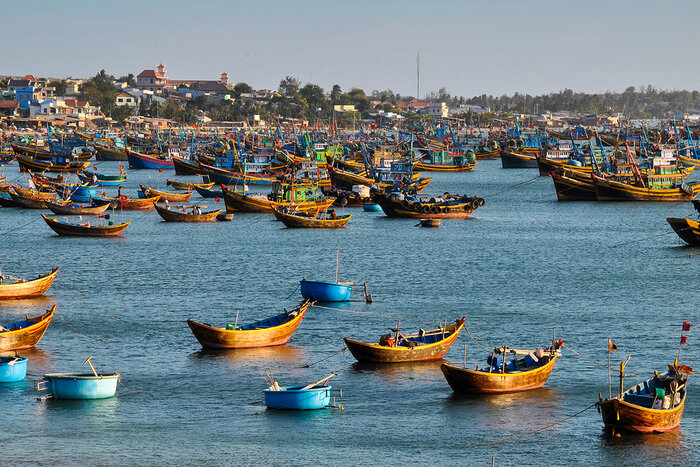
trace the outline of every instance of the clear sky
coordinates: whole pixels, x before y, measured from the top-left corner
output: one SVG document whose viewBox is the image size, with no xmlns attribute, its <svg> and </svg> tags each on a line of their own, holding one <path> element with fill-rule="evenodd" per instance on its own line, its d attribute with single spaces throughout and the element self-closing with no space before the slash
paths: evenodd
<svg viewBox="0 0 700 467">
<path fill-rule="evenodd" d="M 245 81 L 255 88 L 275 89 L 286 74 L 319 85 L 327 91 L 336 83 L 345 91 L 358 86 L 366 91 L 390 89 L 405 96 L 416 94 L 416 53 L 421 51 L 420 95 L 445 87 L 450 94 L 468 97 L 481 94 L 548 93 L 568 88 L 588 92 L 623 91 L 626 87 L 651 85 L 660 89 L 700 89 L 700 0 L 613 1 L 523 0 L 482 1 L 437 0 L 271 0 L 267 1 L 207 0 L 116 0 L 27 0 L 2 3 L 0 75 L 34 75 L 40 77 L 90 77 L 103 68 L 117 77 L 165 64 L 170 79 L 217 79 L 222 70 L 228 72 L 232 82 Z"/>
</svg>

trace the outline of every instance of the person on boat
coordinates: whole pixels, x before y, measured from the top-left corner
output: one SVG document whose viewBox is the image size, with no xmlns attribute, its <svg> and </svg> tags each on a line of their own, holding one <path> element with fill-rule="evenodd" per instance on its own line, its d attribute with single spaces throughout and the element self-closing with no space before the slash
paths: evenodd
<svg viewBox="0 0 700 467">
<path fill-rule="evenodd" d="M 330 213 L 331 219 L 337 219 L 337 215 L 335 209 L 331 209 L 329 213 Z"/>
</svg>

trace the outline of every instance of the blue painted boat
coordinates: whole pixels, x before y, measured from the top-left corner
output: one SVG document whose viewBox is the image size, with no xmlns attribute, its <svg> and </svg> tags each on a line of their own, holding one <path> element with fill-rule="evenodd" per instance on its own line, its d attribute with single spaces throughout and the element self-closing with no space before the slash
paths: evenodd
<svg viewBox="0 0 700 467">
<path fill-rule="evenodd" d="M 166 156 L 154 155 L 148 155 L 140 153 L 127 149 L 127 153 L 129 165 L 129 168 L 134 169 L 169 169 L 174 168 L 173 160 Z"/>
<path fill-rule="evenodd" d="M 27 369 L 27 364 L 28 358 L 16 356 L 18 357 L 0 357 L 0 383 L 8 383 L 21 381 L 26 377 Z"/>
<path fill-rule="evenodd" d="M 93 182 L 97 185 L 102 186 L 118 186 L 122 184 L 126 179 L 126 174 L 122 173 L 119 175 L 114 176 L 106 175 L 95 172 L 91 173 L 87 172 L 77 174 L 80 180 L 84 182 Z"/>
<path fill-rule="evenodd" d="M 380 205 L 375 203 L 364 203 L 363 206 L 363 210 L 367 212 L 381 212 L 383 211 Z"/>
<path fill-rule="evenodd" d="M 295 386 L 281 387 L 280 390 L 265 389 L 264 392 L 265 403 L 268 408 L 288 410 L 312 410 L 321 409 L 328 406 L 331 400 L 331 390 L 332 386 L 326 386 L 307 389 L 301 389 L 305 386 Z"/>
<path fill-rule="evenodd" d="M 346 283 L 319 281 L 310 281 L 303 278 L 300 282 L 300 288 L 302 296 L 306 299 L 315 300 L 325 302 L 340 302 L 349 301 L 351 295 L 352 287 L 352 283 Z"/>
<path fill-rule="evenodd" d="M 120 376 L 118 373 L 102 375 L 69 373 L 45 374 L 44 379 L 37 384 L 38 391 L 48 390 L 54 399 L 76 399 L 80 400 L 101 399 L 114 397 Z"/>
</svg>

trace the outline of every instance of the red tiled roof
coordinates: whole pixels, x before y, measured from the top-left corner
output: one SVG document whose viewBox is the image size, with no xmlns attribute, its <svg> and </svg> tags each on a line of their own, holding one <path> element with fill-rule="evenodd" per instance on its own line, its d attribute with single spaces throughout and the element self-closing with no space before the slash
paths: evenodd
<svg viewBox="0 0 700 467">
<path fill-rule="evenodd" d="M 123 91 L 122 91 L 117 94 L 117 97 L 134 97 L 133 95 L 127 92 Z"/>
<path fill-rule="evenodd" d="M 86 107 L 88 103 L 85 101 L 80 101 L 76 99 L 72 98 L 68 99 L 64 100 L 66 106 L 69 107 Z"/>
<path fill-rule="evenodd" d="M 156 78 L 161 79 L 165 78 L 165 74 L 156 71 L 151 69 L 152 70 L 144 70 L 136 77 L 139 78 Z"/>
<path fill-rule="evenodd" d="M 37 81 L 37 79 L 32 75 L 27 75 L 22 78 L 22 79 L 26 80 Z"/>
<path fill-rule="evenodd" d="M 7 109 L 12 109 L 17 108 L 19 104 L 17 100 L 0 100 L 0 108 Z"/>
</svg>

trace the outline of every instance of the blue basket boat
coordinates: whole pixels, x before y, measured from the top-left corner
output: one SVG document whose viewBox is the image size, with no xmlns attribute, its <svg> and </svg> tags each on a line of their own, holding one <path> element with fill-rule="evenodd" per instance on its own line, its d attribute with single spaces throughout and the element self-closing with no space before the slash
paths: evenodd
<svg viewBox="0 0 700 467">
<path fill-rule="evenodd" d="M 331 390 L 332 386 L 328 386 L 305 389 L 301 389 L 305 386 L 295 386 L 281 387 L 280 390 L 264 389 L 265 402 L 268 408 L 288 410 L 313 410 L 325 408 L 330 404 L 331 398 Z"/>
<path fill-rule="evenodd" d="M 351 295 L 352 287 L 352 283 L 345 283 L 321 281 L 310 281 L 303 278 L 300 282 L 300 288 L 302 296 L 306 299 L 327 302 L 338 302 L 349 301 Z"/>
<path fill-rule="evenodd" d="M 115 396 L 117 384 L 121 375 L 116 373 L 103 375 L 69 373 L 45 374 L 44 379 L 37 384 L 37 390 L 41 391 L 48 390 L 54 399 L 77 399 L 84 400 L 109 398 Z"/>
<path fill-rule="evenodd" d="M 375 203 L 364 203 L 363 206 L 363 210 L 367 212 L 381 212 L 383 211 L 380 205 Z"/>
<path fill-rule="evenodd" d="M 0 383 L 9 383 L 21 381 L 26 377 L 28 359 L 25 357 L 0 357 Z"/>
</svg>

